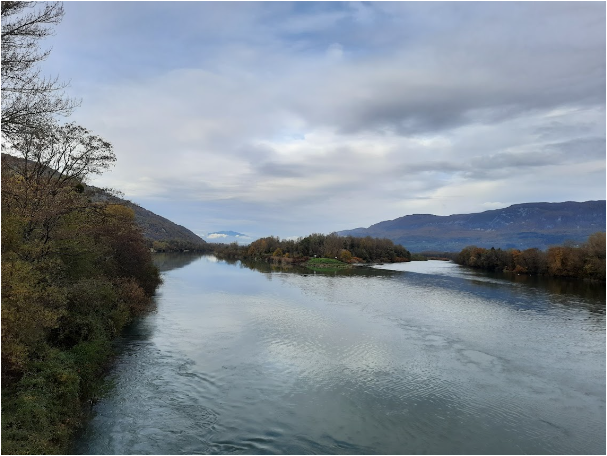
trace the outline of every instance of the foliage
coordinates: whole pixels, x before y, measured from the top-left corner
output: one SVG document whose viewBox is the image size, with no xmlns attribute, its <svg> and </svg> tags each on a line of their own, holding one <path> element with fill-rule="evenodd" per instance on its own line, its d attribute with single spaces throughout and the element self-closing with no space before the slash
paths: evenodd
<svg viewBox="0 0 607 456">
<path fill-rule="evenodd" d="M 606 251 L 605 232 L 598 232 L 591 235 L 586 243 L 576 246 L 567 243 L 563 245 L 549 247 L 546 252 L 534 248 L 521 251 L 516 249 L 504 250 L 492 248 L 488 249 L 471 246 L 464 248 L 457 256 L 455 261 L 459 264 L 484 270 L 512 272 L 520 274 L 541 275 L 560 277 L 580 278 L 605 281 L 605 255 Z"/>
<path fill-rule="evenodd" d="M 350 268 L 352 267 L 348 262 L 344 262 L 340 260 L 331 258 L 312 258 L 305 263 L 306 267 L 315 271 L 320 271 L 324 272 L 335 271 L 346 268 Z"/>
<path fill-rule="evenodd" d="M 419 253 L 413 253 L 411 257 L 411 261 L 427 261 L 428 259 L 427 257 Z"/>
<path fill-rule="evenodd" d="M 317 264 L 342 264 L 342 261 L 336 259 L 326 258 L 311 258 L 307 263 L 312 265 Z"/>
<path fill-rule="evenodd" d="M 167 239 L 163 240 L 148 240 L 148 246 L 155 252 L 186 252 L 190 251 L 201 252 L 207 252 L 209 253 L 213 251 L 213 247 L 205 242 L 196 242 L 183 239 Z"/>
<path fill-rule="evenodd" d="M 368 237 L 362 238 L 350 236 L 339 236 L 335 233 L 327 235 L 317 233 L 295 240 L 281 240 L 277 237 L 272 236 L 259 239 L 246 246 L 240 246 L 235 243 L 229 245 L 221 244 L 215 244 L 215 253 L 222 258 L 243 258 L 273 261 L 279 256 L 286 258 L 295 263 L 302 263 L 313 257 L 329 258 L 335 261 L 348 263 L 369 262 L 395 262 L 410 261 L 411 255 L 409 251 L 402 246 L 394 243 L 388 239 L 380 239 Z"/>
<path fill-rule="evenodd" d="M 60 182 L 61 177 L 39 179 L 37 175 L 23 169 L 15 173 L 15 163 L 8 167 L 2 162 L 2 380 L 3 384 L 2 433 L 3 451 L 10 453 L 56 453 L 64 451 L 81 413 L 81 403 L 98 395 L 102 370 L 110 351 L 110 342 L 132 318 L 145 310 L 160 279 L 140 230 L 135 224 L 132 210 L 123 206 L 91 203 L 75 187 L 72 180 Z"/>
<path fill-rule="evenodd" d="M 38 47 L 39 40 L 52 33 L 50 27 L 60 21 L 63 14 L 62 4 L 2 1 L 2 146 L 10 155 L 2 154 L 1 192 L 2 342 L 2 452 L 11 454 L 64 453 L 82 414 L 82 405 L 100 394 L 103 369 L 111 352 L 111 341 L 132 318 L 148 308 L 154 291 L 160 281 L 159 273 L 152 263 L 150 251 L 129 207 L 92 201 L 85 192 L 84 180 L 90 175 L 107 169 L 115 160 L 111 144 L 82 127 L 72 124 L 58 125 L 55 116 L 69 113 L 76 104 L 57 93 L 64 85 L 41 78 L 37 64 L 49 54 Z"/>
<path fill-rule="evenodd" d="M 141 227 L 144 235 L 148 242 L 148 247 L 152 249 L 156 252 L 182 252 L 187 250 L 201 252 L 211 252 L 212 248 L 200 237 L 188 229 L 154 213 L 131 201 L 118 197 L 116 190 L 112 189 L 103 189 L 92 186 L 88 186 L 82 190 L 94 201 L 122 205 L 133 209 L 137 225 Z"/>
</svg>

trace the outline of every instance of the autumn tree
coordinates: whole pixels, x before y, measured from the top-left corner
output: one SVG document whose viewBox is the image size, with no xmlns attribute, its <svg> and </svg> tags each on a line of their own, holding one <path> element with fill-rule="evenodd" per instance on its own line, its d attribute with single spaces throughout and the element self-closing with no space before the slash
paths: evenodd
<svg viewBox="0 0 607 456">
<path fill-rule="evenodd" d="M 352 255 L 350 251 L 346 249 L 341 249 L 339 253 L 338 258 L 340 261 L 348 263 L 349 262 L 352 260 Z"/>
<path fill-rule="evenodd" d="M 591 235 L 586 243 L 582 247 L 584 258 L 584 273 L 589 277 L 605 281 L 606 275 L 606 232 L 598 232 Z"/>
<path fill-rule="evenodd" d="M 9 150 L 18 158 L 6 157 L 2 159 L 2 213 L 10 213 L 13 218 L 18 217 L 22 226 L 22 234 L 25 239 L 35 237 L 44 243 L 48 242 L 54 229 L 61 217 L 71 212 L 88 206 L 88 202 L 82 195 L 82 183 L 90 174 L 97 174 L 106 169 L 116 160 L 111 144 L 80 126 L 73 124 L 60 125 L 16 137 Z"/>
<path fill-rule="evenodd" d="M 599 280 L 605 281 L 605 232 L 598 232 L 591 235 L 586 243 L 578 246 L 571 242 L 566 242 L 562 245 L 552 246 L 545 252 L 533 248 L 522 251 L 515 249 L 504 251 L 492 248 L 488 249 L 471 246 L 464 248 L 455 258 L 456 263 L 471 267 L 494 271 L 508 271 L 520 274 L 541 275 Z"/>
</svg>

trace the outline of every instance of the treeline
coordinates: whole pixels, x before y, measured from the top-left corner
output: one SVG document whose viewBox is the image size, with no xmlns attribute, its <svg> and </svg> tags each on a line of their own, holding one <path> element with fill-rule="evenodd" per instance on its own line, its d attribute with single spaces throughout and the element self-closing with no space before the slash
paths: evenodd
<svg viewBox="0 0 607 456">
<path fill-rule="evenodd" d="M 421 252 L 412 254 L 412 261 L 419 261 L 436 260 L 447 261 L 454 260 L 458 253 L 453 252 L 435 251 L 423 251 Z"/>
<path fill-rule="evenodd" d="M 211 253 L 215 248 L 208 243 L 198 243 L 181 239 L 171 239 L 162 241 L 156 240 L 148 240 L 147 243 L 148 247 L 154 252 L 190 252 Z"/>
<path fill-rule="evenodd" d="M 2 448 L 3 454 L 66 454 L 72 434 L 82 418 L 85 404 L 91 403 L 100 393 L 102 373 L 111 353 L 111 341 L 133 317 L 147 309 L 160 278 L 142 234 L 135 224 L 133 210 L 120 205 L 93 202 L 86 193 L 83 181 L 91 174 L 102 172 L 116 160 L 111 144 L 77 124 L 59 124 L 54 115 L 68 113 L 76 104 L 61 98 L 56 80 L 42 80 L 35 65 L 48 54 L 37 48 L 37 40 L 51 33 L 49 27 L 59 22 L 63 14 L 62 4 L 2 1 L 2 149 L 11 155 L 2 154 L 1 173 L 1 242 L 2 302 L 1 310 Z"/>
<path fill-rule="evenodd" d="M 295 240 L 281 240 L 277 237 L 267 237 L 259 239 L 246 246 L 240 246 L 236 243 L 228 244 L 216 244 L 215 253 L 220 257 L 266 260 L 281 259 L 296 263 L 305 261 L 316 256 L 335 259 L 348 263 L 381 262 L 402 262 L 411 260 L 411 253 L 403 246 L 395 244 L 390 239 L 380 239 L 368 237 L 362 238 L 350 236 L 341 236 L 334 233 L 328 235 L 320 234 L 314 234 Z"/>
<path fill-rule="evenodd" d="M 550 247 L 545 252 L 535 248 L 521 251 L 516 249 L 504 250 L 493 248 L 489 249 L 470 246 L 463 249 L 455 258 L 455 262 L 461 265 L 491 271 L 501 271 L 522 274 L 591 279 L 605 282 L 606 272 L 606 243 L 605 232 L 598 232 L 591 235 L 585 244 L 577 246 L 568 244 Z"/>
</svg>

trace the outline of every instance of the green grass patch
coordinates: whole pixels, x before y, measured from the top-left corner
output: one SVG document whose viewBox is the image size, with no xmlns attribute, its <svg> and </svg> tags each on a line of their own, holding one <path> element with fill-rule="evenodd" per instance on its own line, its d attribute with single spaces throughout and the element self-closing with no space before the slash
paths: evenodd
<svg viewBox="0 0 607 456">
<path fill-rule="evenodd" d="M 329 264 L 333 265 L 340 264 L 347 264 L 336 259 L 326 258 L 312 258 L 314 259 L 310 259 L 307 263 L 311 265 Z"/>
<path fill-rule="evenodd" d="M 312 271 L 324 274 L 341 272 L 347 269 L 349 269 L 349 267 L 337 267 L 333 266 L 321 267 L 316 267 L 308 266 L 307 269 L 312 270 Z"/>
<path fill-rule="evenodd" d="M 352 267 L 350 264 L 342 262 L 336 259 L 326 258 L 314 258 L 305 263 L 306 268 L 316 271 L 326 272 L 335 271 Z"/>
</svg>

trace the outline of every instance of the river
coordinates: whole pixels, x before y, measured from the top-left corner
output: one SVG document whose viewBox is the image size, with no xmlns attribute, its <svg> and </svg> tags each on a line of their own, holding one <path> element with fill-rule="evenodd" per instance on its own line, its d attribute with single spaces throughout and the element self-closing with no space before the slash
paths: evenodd
<svg viewBox="0 0 607 456">
<path fill-rule="evenodd" d="M 75 443 L 73 452 L 81 454 L 312 454 L 605 454 L 606 327 L 604 286 L 495 275 L 468 270 L 446 261 L 415 262 L 325 273 L 272 270 L 270 266 L 222 262 L 212 256 L 156 255 L 165 282 L 157 292 L 155 310 L 130 326 L 118 343 L 118 356 L 109 378 L 114 388 L 93 408 L 93 416 Z"/>
</svg>

